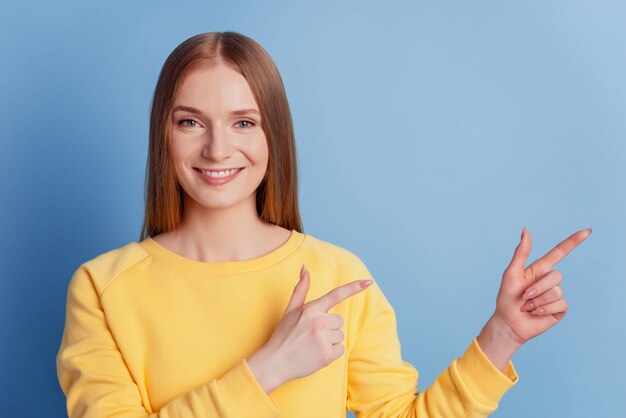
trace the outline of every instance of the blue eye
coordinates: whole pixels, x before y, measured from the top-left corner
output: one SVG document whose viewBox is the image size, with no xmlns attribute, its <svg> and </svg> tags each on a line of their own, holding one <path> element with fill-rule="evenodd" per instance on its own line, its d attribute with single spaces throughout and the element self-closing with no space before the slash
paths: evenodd
<svg viewBox="0 0 626 418">
<path fill-rule="evenodd" d="M 198 122 L 192 119 L 182 119 L 178 122 L 178 126 L 187 127 L 196 127 L 198 126 Z M 237 124 L 241 124 L 238 126 L 245 128 L 250 128 L 256 125 L 252 122 L 247 120 L 241 120 L 237 122 Z M 248 124 L 246 125 L 240 125 L 243 123 Z"/>
<path fill-rule="evenodd" d="M 237 122 L 238 124 L 244 122 L 242 123 L 246 123 L 251 124 L 247 126 L 250 127 L 254 126 L 254 123 L 250 121 L 246 120 L 242 120 Z"/>
<path fill-rule="evenodd" d="M 178 122 L 179 127 L 180 126 L 187 127 L 194 127 L 197 125 L 186 125 L 185 122 L 193 122 L 194 124 L 198 124 L 197 123 L 195 120 L 191 119 L 183 119 Z"/>
</svg>

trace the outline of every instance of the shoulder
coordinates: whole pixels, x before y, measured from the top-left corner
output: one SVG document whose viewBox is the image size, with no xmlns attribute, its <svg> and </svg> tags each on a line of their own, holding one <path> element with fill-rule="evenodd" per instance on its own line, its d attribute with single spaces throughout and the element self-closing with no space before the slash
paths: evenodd
<svg viewBox="0 0 626 418">
<path fill-rule="evenodd" d="M 371 278 L 371 274 L 362 259 L 350 249 L 339 245 L 316 237 L 307 233 L 302 246 L 302 251 L 306 252 L 307 258 L 313 258 L 317 261 L 333 265 L 338 271 L 342 272 L 344 276 L 349 277 Z"/>
<path fill-rule="evenodd" d="M 75 271 L 70 281 L 69 289 L 90 287 L 99 295 L 118 277 L 124 272 L 136 266 L 149 257 L 149 254 L 136 242 L 130 242 L 118 248 L 110 250 L 82 263 Z"/>
</svg>

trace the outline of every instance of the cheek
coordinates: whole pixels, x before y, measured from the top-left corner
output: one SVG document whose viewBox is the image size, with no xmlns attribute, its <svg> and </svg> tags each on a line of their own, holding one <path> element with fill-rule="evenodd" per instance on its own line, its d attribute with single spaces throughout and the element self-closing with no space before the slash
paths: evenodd
<svg viewBox="0 0 626 418">
<path fill-rule="evenodd" d="M 189 160 L 189 156 L 193 153 L 193 149 L 190 148 L 188 144 L 183 141 L 177 141 L 173 137 L 169 149 L 171 158 L 176 176 L 179 182 L 185 182 L 185 177 L 189 175 L 186 168 L 185 163 Z"/>
<path fill-rule="evenodd" d="M 195 152 L 193 144 L 193 141 L 183 140 L 187 138 L 180 138 L 172 137 L 170 144 L 170 154 L 175 165 L 181 164 L 182 162 L 186 160 Z"/>
<path fill-rule="evenodd" d="M 248 148 L 248 152 L 249 158 L 257 164 L 264 166 L 267 166 L 269 152 L 265 138 L 263 137 L 251 144 Z"/>
</svg>

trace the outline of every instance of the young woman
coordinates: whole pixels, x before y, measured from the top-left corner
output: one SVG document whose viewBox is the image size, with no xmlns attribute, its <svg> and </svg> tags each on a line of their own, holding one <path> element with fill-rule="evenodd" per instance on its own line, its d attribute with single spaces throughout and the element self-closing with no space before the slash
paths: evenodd
<svg viewBox="0 0 626 418">
<path fill-rule="evenodd" d="M 525 229 L 503 278 L 492 317 L 463 353 L 425 390 L 417 392 L 418 371 L 401 357 L 394 310 L 361 260 L 350 251 L 303 232 L 298 207 L 295 144 L 290 111 L 280 75 L 268 53 L 252 39 L 235 32 L 215 32 L 196 35 L 179 45 L 165 61 L 155 90 L 151 114 L 144 225 L 139 242 L 132 242 L 83 263 L 75 272 L 68 287 L 65 329 L 57 358 L 58 375 L 70 417 L 343 417 L 348 409 L 360 417 L 483 417 L 495 410 L 501 397 L 519 379 L 510 358 L 523 343 L 560 322 L 568 308 L 560 286 L 562 275 L 551 268 L 591 233 L 591 229 L 577 232 L 525 269 L 532 239 Z"/>
</svg>

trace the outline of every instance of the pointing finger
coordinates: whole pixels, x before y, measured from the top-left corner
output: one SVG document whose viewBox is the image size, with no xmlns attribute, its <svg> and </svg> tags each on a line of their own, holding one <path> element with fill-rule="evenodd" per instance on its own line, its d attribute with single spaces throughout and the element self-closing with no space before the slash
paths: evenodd
<svg viewBox="0 0 626 418">
<path fill-rule="evenodd" d="M 374 282 L 370 280 L 357 280 L 336 288 L 317 299 L 308 302 L 307 304 L 313 307 L 316 311 L 325 312 L 325 313 L 334 306 L 351 296 L 352 296 L 362 291 Z"/>
<path fill-rule="evenodd" d="M 578 231 L 560 243 L 542 257 L 534 261 L 529 267 L 533 277 L 541 277 L 553 268 L 553 266 L 563 259 L 566 255 L 587 238 L 591 233 L 591 228 Z"/>
</svg>

